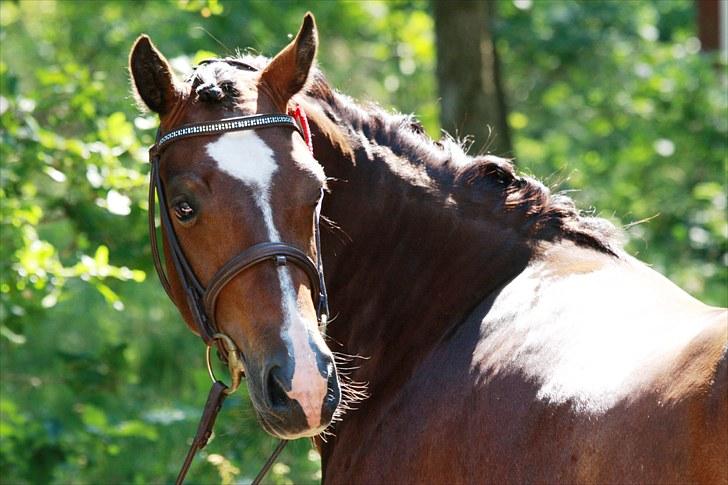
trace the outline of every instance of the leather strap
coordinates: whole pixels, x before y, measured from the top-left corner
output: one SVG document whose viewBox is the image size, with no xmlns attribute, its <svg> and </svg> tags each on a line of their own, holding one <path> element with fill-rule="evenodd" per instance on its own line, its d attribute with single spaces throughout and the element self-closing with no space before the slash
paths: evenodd
<svg viewBox="0 0 728 485">
<path fill-rule="evenodd" d="M 197 430 L 196 434 L 188 451 L 182 466 L 175 481 L 175 485 L 182 485 L 191 464 L 196 453 L 207 445 L 217 416 L 227 395 L 224 391 L 228 388 L 226 385 L 219 381 L 215 381 L 210 390 L 208 396 Z"/>
<path fill-rule="evenodd" d="M 170 283 L 162 266 L 161 257 L 159 250 L 156 227 L 155 213 L 156 201 L 156 183 L 158 164 L 158 159 L 151 159 L 151 166 L 150 181 L 148 195 L 148 221 L 151 249 L 156 272 L 161 283 L 168 297 L 173 300 Z"/>
<path fill-rule="evenodd" d="M 182 485 L 197 452 L 203 449 L 208 443 L 218 414 L 222 407 L 224 401 L 228 394 L 225 392 L 228 388 L 225 384 L 219 381 L 215 381 L 210 390 L 208 396 L 197 430 L 196 434 L 188 451 L 182 466 L 175 481 L 175 485 Z M 288 440 L 281 439 L 276 447 L 250 485 L 259 485 L 284 448 L 288 444 Z"/>
<path fill-rule="evenodd" d="M 249 264 L 246 256 L 255 246 L 236 256 L 217 272 L 206 290 L 191 267 L 174 230 L 166 204 L 166 196 L 160 173 L 160 155 L 168 145 L 179 139 L 237 131 L 282 126 L 298 131 L 310 147 L 310 135 L 306 136 L 297 121 L 307 124 L 303 111 L 298 107 L 296 118 L 281 114 L 266 114 L 229 118 L 217 121 L 185 125 L 163 135 L 158 131 L 156 144 L 150 149 L 151 174 L 149 197 L 149 230 L 155 267 L 161 283 L 168 295 L 173 301 L 170 284 L 163 267 L 157 239 L 154 212 L 155 192 L 159 200 L 161 224 L 165 231 L 172 261 L 184 291 L 186 303 L 196 325 L 200 337 L 209 345 L 214 342 L 213 336 L 216 332 L 214 307 L 221 288 L 241 271 L 266 259 L 275 259 L 275 254 L 270 254 Z M 317 262 L 313 263 L 309 257 L 295 247 L 282 243 L 262 243 L 256 246 L 274 246 L 280 249 L 280 256 L 288 258 L 305 271 L 311 283 L 320 325 L 325 326 L 328 316 L 328 305 L 323 277 L 323 266 L 321 261 L 319 227 L 318 223 L 320 207 L 320 200 L 315 213 L 315 235 L 317 247 Z M 223 359 L 226 352 L 218 346 Z"/>
<path fill-rule="evenodd" d="M 271 260 L 277 265 L 285 265 L 290 261 L 303 270 L 306 274 L 312 286 L 311 291 L 314 301 L 317 307 L 321 296 L 318 267 L 306 254 L 294 247 L 284 243 L 265 242 L 254 245 L 231 259 L 214 275 L 203 297 L 205 310 L 213 326 L 214 322 L 217 298 L 224 287 L 238 274 L 264 261 Z"/>
<path fill-rule="evenodd" d="M 281 439 L 275 449 L 259 472 L 255 479 L 251 483 L 251 485 L 260 485 L 262 480 L 281 452 L 285 447 L 288 443 L 288 440 Z"/>
<path fill-rule="evenodd" d="M 304 137 L 302 130 L 291 115 L 284 114 L 259 114 L 253 115 L 234 117 L 213 121 L 196 123 L 184 125 L 171 131 L 160 137 L 156 144 L 157 150 L 161 153 L 168 144 L 177 140 L 195 136 L 211 135 L 237 131 L 266 128 L 271 127 L 282 126 L 291 128 L 297 131 Z"/>
<path fill-rule="evenodd" d="M 155 145 L 151 147 L 149 155 L 151 163 L 148 224 L 154 264 L 161 283 L 168 295 L 178 306 L 184 304 L 173 299 L 170 283 L 163 266 L 156 232 L 155 209 L 155 198 L 159 199 L 161 224 L 165 232 L 171 259 L 185 295 L 185 301 L 201 337 L 209 347 L 217 345 L 219 357 L 228 361 L 229 352 L 240 352 L 236 349 L 227 349 L 216 336 L 215 313 L 217 298 L 224 287 L 239 273 L 257 264 L 270 260 L 281 266 L 290 261 L 304 271 L 309 279 L 320 325 L 324 331 L 328 317 L 328 304 L 323 273 L 320 245 L 319 223 L 322 193 L 314 214 L 316 254 L 316 263 L 301 250 L 287 244 L 278 242 L 266 242 L 252 246 L 227 262 L 213 277 L 206 288 L 201 284 L 190 265 L 178 240 L 166 205 L 167 201 L 160 173 L 160 160 L 162 151 L 173 141 L 195 136 L 206 136 L 235 131 L 281 126 L 294 129 L 302 135 L 309 149 L 313 151 L 308 123 L 302 109 L 298 106 L 294 113 L 295 117 L 283 114 L 264 114 L 231 118 L 182 126 L 163 135 L 158 131 Z M 219 411 L 227 394 L 228 386 L 215 379 L 209 393 L 196 434 L 176 480 L 177 485 L 182 484 L 196 453 L 206 446 Z M 287 440 L 281 440 L 273 453 L 254 480 L 252 485 L 258 485 L 286 444 Z M 251 66 L 244 65 L 237 67 L 247 68 Z"/>
</svg>

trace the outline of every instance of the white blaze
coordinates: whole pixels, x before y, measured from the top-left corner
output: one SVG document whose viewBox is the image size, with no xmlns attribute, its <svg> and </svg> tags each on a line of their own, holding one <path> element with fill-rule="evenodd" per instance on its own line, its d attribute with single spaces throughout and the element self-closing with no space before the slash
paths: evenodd
<svg viewBox="0 0 728 485">
<path fill-rule="evenodd" d="M 275 227 L 270 199 L 272 180 L 278 166 L 272 149 L 253 131 L 238 131 L 224 134 L 216 141 L 207 145 L 207 154 L 217 162 L 218 168 L 227 174 L 240 180 L 251 188 L 255 202 L 262 213 L 269 240 L 273 242 L 280 242 L 280 235 Z M 284 320 L 282 328 L 282 335 L 287 333 L 292 343 L 295 364 L 291 391 L 287 393 L 290 398 L 297 400 L 303 409 L 310 427 L 319 428 L 321 409 L 327 389 L 327 381 L 319 373 L 315 355 L 309 342 L 310 332 L 298 311 L 296 303 L 297 296 L 289 270 L 284 266 L 278 266 L 277 271 L 281 289 Z"/>
</svg>

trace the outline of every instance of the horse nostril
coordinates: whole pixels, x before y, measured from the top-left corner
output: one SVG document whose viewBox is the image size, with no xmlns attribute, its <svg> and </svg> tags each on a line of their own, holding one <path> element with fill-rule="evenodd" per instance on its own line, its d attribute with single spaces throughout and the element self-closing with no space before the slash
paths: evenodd
<svg viewBox="0 0 728 485">
<path fill-rule="evenodd" d="M 269 371 L 266 384 L 268 393 L 268 399 L 269 403 L 272 408 L 279 408 L 285 406 L 289 399 L 283 387 L 281 380 L 280 371 L 281 371 L 280 367 L 276 366 Z"/>
</svg>

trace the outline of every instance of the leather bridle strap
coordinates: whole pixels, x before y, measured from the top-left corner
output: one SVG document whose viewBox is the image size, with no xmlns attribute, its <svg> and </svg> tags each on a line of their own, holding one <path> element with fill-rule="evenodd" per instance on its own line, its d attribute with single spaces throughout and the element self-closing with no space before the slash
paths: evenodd
<svg viewBox="0 0 728 485">
<path fill-rule="evenodd" d="M 213 121 L 196 123 L 181 126 L 160 137 L 155 146 L 160 153 L 171 142 L 189 137 L 198 136 L 220 134 L 235 131 L 239 131 L 280 126 L 288 127 L 297 131 L 303 135 L 303 133 L 293 117 L 283 114 L 259 114 L 253 115 L 228 118 Z"/>
<path fill-rule="evenodd" d="M 209 440 L 217 416 L 227 395 L 226 391 L 228 386 L 217 380 L 210 389 L 200 422 L 195 436 L 176 479 L 175 485 L 182 485 L 183 482 L 195 455 L 198 451 L 205 447 Z"/>
<path fill-rule="evenodd" d="M 319 271 L 316 265 L 306 254 L 294 247 L 283 243 L 273 242 L 264 242 L 253 246 L 229 260 L 213 277 L 204 294 L 203 300 L 205 310 L 210 319 L 214 322 L 217 299 L 222 289 L 235 277 L 242 272 L 264 261 L 271 260 L 278 266 L 286 265 L 289 260 L 304 271 L 312 285 L 311 292 L 317 307 L 321 298 L 321 294 L 319 278 Z"/>
<path fill-rule="evenodd" d="M 188 451 L 182 466 L 175 481 L 175 485 L 182 485 L 196 453 L 206 446 L 211 436 L 215 421 L 225 399 L 229 394 L 224 392 L 229 388 L 220 381 L 216 381 L 211 387 L 196 434 Z M 250 485 L 259 485 L 284 448 L 288 444 L 288 440 L 279 440 L 279 442 L 274 450 L 256 476 Z"/>
<path fill-rule="evenodd" d="M 159 199 L 160 207 L 160 218 L 167 237 L 168 245 L 170 249 L 172 261 L 184 292 L 187 308 L 191 313 L 199 334 L 208 346 L 215 342 L 212 337 L 216 331 L 209 325 L 207 316 L 202 309 L 201 300 L 205 290 L 197 278 L 190 266 L 179 243 L 166 207 L 166 197 L 159 170 L 159 158 L 152 162 L 152 174 L 155 178 L 154 182 Z M 166 277 L 160 260 L 156 260 L 155 265 L 161 281 L 167 280 L 166 284 L 169 288 L 169 283 Z M 153 235 L 152 245 L 156 245 L 156 230 L 150 226 L 150 231 Z M 170 288 L 169 293 L 170 298 L 175 301 L 172 297 Z"/>
<path fill-rule="evenodd" d="M 319 223 L 323 190 L 314 213 L 314 233 L 316 249 L 316 262 L 301 250 L 283 242 L 265 242 L 254 245 L 231 259 L 215 273 L 205 289 L 190 265 L 179 242 L 169 215 L 166 196 L 160 173 L 160 160 L 163 150 L 174 141 L 195 136 L 207 136 L 236 131 L 274 127 L 287 127 L 299 132 L 312 152 L 312 145 L 307 120 L 302 110 L 298 106 L 292 116 L 281 114 L 264 114 L 231 118 L 214 121 L 184 125 L 163 135 L 158 131 L 156 144 L 150 150 L 151 167 L 149 195 L 149 230 L 155 269 L 168 296 L 174 301 L 170 284 L 163 266 L 157 240 L 155 218 L 155 193 L 159 200 L 161 223 L 166 235 L 170 256 L 185 296 L 186 303 L 200 336 L 208 347 L 208 369 L 212 369 L 209 362 L 209 350 L 214 344 L 218 349 L 218 355 L 227 362 L 234 381 L 230 388 L 213 377 L 213 383 L 195 436 L 176 480 L 177 485 L 182 484 L 196 452 L 203 448 L 209 440 L 216 417 L 227 395 L 234 392 L 244 371 L 240 353 L 230 338 L 218 332 L 215 322 L 216 303 L 221 292 L 228 283 L 243 271 L 266 261 L 271 261 L 280 266 L 290 262 L 305 272 L 310 283 L 320 328 L 324 330 L 328 319 L 328 302 L 324 281 L 320 245 Z M 287 443 L 282 439 L 252 484 L 258 484 Z"/>
<path fill-rule="evenodd" d="M 270 468 L 276 460 L 289 441 L 287 440 L 280 440 L 278 444 L 272 453 L 255 478 L 251 483 L 251 485 L 260 485 L 260 484 Z"/>
<path fill-rule="evenodd" d="M 153 260 L 158 278 L 170 300 L 174 301 L 171 290 L 171 287 L 164 270 L 162 266 L 161 257 L 157 238 L 155 214 L 156 200 L 155 196 L 156 192 L 156 184 L 158 169 L 158 160 L 154 159 L 150 157 L 150 163 L 151 167 L 149 188 L 148 195 L 148 224 L 150 241 Z"/>
</svg>

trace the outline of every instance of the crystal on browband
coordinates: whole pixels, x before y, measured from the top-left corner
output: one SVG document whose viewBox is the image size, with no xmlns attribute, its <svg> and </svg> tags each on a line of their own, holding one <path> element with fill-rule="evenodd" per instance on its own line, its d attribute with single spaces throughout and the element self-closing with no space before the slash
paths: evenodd
<svg viewBox="0 0 728 485">
<path fill-rule="evenodd" d="M 276 126 L 286 126 L 296 130 L 303 135 L 301 129 L 292 116 L 281 114 L 262 114 L 258 115 L 254 115 L 230 118 L 211 122 L 206 122 L 183 126 L 169 132 L 160 138 L 157 143 L 157 149 L 161 151 L 164 146 L 177 139 L 192 136 L 206 135 L 251 129 L 257 129 Z"/>
</svg>

